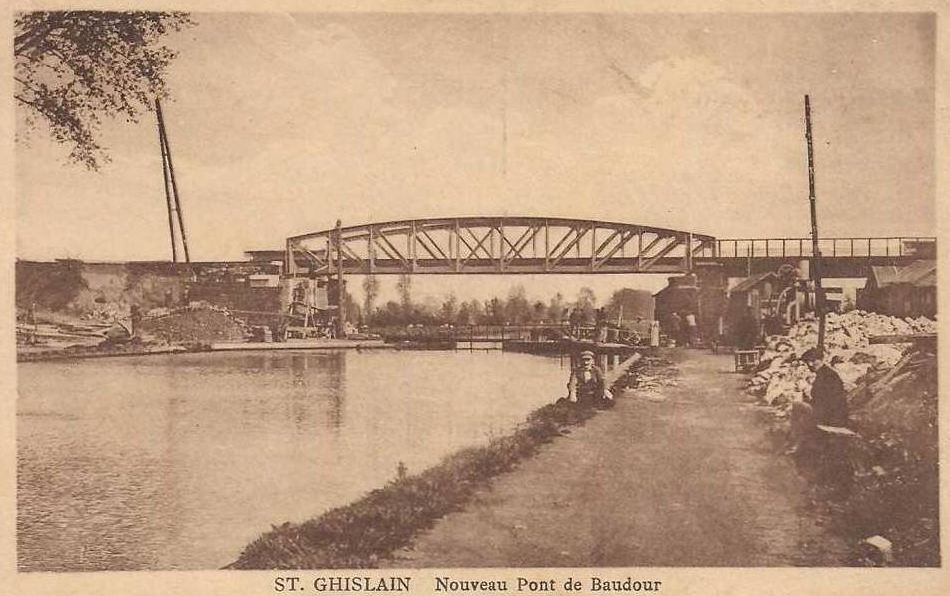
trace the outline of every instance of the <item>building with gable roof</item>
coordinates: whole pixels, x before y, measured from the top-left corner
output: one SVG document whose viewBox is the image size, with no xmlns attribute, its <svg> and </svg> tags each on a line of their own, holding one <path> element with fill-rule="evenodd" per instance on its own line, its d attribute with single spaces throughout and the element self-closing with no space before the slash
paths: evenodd
<svg viewBox="0 0 950 596">
<path fill-rule="evenodd" d="M 858 308 L 891 316 L 906 317 L 926 316 L 931 318 L 936 316 L 937 304 L 936 276 L 937 264 L 935 260 L 918 260 L 905 267 L 889 266 L 872 266 L 864 288 L 858 291 L 857 304 Z"/>
</svg>

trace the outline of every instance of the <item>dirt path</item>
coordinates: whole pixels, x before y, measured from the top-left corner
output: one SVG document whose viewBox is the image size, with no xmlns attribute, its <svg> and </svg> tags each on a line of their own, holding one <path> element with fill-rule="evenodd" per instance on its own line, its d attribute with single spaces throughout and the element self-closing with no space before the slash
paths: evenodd
<svg viewBox="0 0 950 596">
<path fill-rule="evenodd" d="M 818 518 L 807 508 L 803 483 L 789 458 L 776 455 L 749 397 L 741 391 L 742 377 L 733 373 L 731 357 L 692 350 L 681 354 L 679 386 L 662 388 L 661 401 L 649 400 L 643 392 L 629 390 L 612 411 L 604 412 L 546 447 L 516 470 L 495 480 L 466 510 L 446 517 L 408 549 L 400 552 L 387 565 L 398 567 L 698 566 L 834 566 L 843 563 L 847 546 L 823 529 Z"/>
</svg>

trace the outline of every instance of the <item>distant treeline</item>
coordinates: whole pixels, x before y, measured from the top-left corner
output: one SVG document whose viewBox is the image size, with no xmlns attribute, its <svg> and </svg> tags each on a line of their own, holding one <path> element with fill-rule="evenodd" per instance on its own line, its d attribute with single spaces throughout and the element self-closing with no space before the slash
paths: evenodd
<svg viewBox="0 0 950 596">
<path fill-rule="evenodd" d="M 414 300 L 411 291 L 411 276 L 402 276 L 396 285 L 400 300 L 391 300 L 377 307 L 375 300 L 378 293 L 378 282 L 372 277 L 364 277 L 363 288 L 364 300 L 361 306 L 348 296 L 348 319 L 372 327 L 387 327 L 411 325 L 492 325 L 567 322 L 573 311 L 579 321 L 586 324 L 594 324 L 597 309 L 603 307 L 609 322 L 634 322 L 637 318 L 650 319 L 653 315 L 653 298 L 650 292 L 626 288 L 615 291 L 605 304 L 600 304 L 593 290 L 584 286 L 572 301 L 559 292 L 546 301 L 528 299 L 523 285 L 513 286 L 506 298 L 494 297 L 484 301 L 476 299 L 460 302 L 454 294 L 449 294 L 440 301 L 430 297 L 421 301 Z"/>
</svg>

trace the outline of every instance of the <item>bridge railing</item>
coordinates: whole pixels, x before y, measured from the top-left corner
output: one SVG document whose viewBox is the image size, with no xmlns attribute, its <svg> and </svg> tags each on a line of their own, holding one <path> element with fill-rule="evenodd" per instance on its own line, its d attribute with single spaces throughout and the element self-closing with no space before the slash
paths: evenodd
<svg viewBox="0 0 950 596">
<path fill-rule="evenodd" d="M 561 323 L 548 323 L 497 325 L 428 325 L 392 326 L 372 328 L 371 331 L 391 340 L 447 340 L 466 341 L 470 339 L 485 340 L 497 340 L 529 338 L 532 334 L 552 333 L 556 336 L 567 331 L 572 327 L 565 321 Z M 593 332 L 594 326 L 580 326 L 581 332 Z"/>
<path fill-rule="evenodd" d="M 819 239 L 819 251 L 822 257 L 893 257 L 916 256 L 923 258 L 935 258 L 936 250 L 936 237 L 836 237 Z M 735 258 L 793 258 L 800 257 L 805 258 L 814 256 L 811 238 L 800 238 L 754 238 L 720 239 L 716 241 L 716 254 L 707 248 L 700 256 L 704 257 Z"/>
</svg>

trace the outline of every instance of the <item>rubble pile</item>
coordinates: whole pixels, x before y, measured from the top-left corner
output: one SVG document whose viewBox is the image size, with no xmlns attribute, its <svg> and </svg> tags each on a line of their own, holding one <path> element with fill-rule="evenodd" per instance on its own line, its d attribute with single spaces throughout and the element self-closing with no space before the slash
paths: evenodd
<svg viewBox="0 0 950 596">
<path fill-rule="evenodd" d="M 247 334 L 246 326 L 223 309 L 198 308 L 184 310 L 163 316 L 144 319 L 140 325 L 144 334 L 168 344 L 207 343 L 243 340 Z"/>
<path fill-rule="evenodd" d="M 842 314 L 832 313 L 827 314 L 825 345 L 826 361 L 832 362 L 845 384 L 847 390 L 853 389 L 863 377 L 873 370 L 879 371 L 892 368 L 901 360 L 906 344 L 869 344 L 870 337 L 922 333 L 936 333 L 937 323 L 924 317 L 903 319 L 857 310 Z M 792 327 L 786 335 L 768 337 L 759 368 L 749 381 L 748 391 L 752 394 L 760 397 L 766 404 L 777 407 L 776 415 L 783 416 L 791 402 L 804 398 L 810 389 L 813 375 L 806 365 L 798 360 L 803 352 L 817 344 L 818 321 L 813 319 L 802 321 Z"/>
<path fill-rule="evenodd" d="M 870 337 L 937 333 L 936 323 L 926 318 L 902 319 L 854 310 L 850 313 L 828 315 L 825 342 L 826 359 L 846 382 L 850 414 L 849 428 L 856 432 L 840 454 L 851 471 L 846 484 L 843 475 L 836 477 L 836 485 L 848 487 L 828 505 L 835 514 L 831 527 L 859 545 L 861 565 L 940 566 L 939 531 L 939 493 L 937 423 L 937 363 L 935 338 L 917 337 L 907 343 L 870 344 Z M 748 390 L 769 405 L 777 420 L 772 421 L 773 430 L 788 432 L 790 404 L 808 394 L 813 377 L 806 365 L 796 358 L 817 343 L 817 322 L 809 319 L 794 326 L 787 336 L 770 336 L 760 367 L 750 380 Z M 824 488 L 819 481 L 814 493 L 819 496 Z"/>
<path fill-rule="evenodd" d="M 664 376 L 646 375 L 640 375 L 637 378 L 633 388 L 642 391 L 656 392 L 662 387 L 673 386 L 677 386 L 678 384 L 676 380 L 672 378 Z"/>
<path fill-rule="evenodd" d="M 644 357 L 642 366 L 635 371 L 628 374 L 623 386 L 647 394 L 657 394 L 662 387 L 677 386 L 678 370 L 671 361 L 654 357 Z"/>
</svg>

